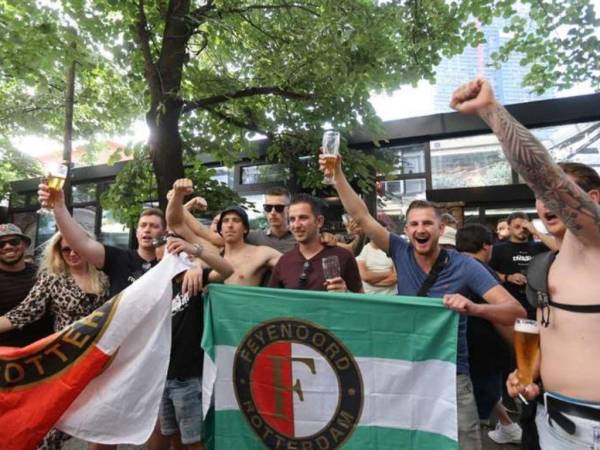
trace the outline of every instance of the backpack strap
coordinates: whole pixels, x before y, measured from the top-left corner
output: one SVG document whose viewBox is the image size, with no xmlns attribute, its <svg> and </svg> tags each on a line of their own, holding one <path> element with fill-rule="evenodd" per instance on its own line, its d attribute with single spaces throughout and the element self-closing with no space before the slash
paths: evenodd
<svg viewBox="0 0 600 450">
<path fill-rule="evenodd" d="M 422 297 L 427 296 L 428 292 L 431 288 L 437 279 L 440 273 L 448 262 L 448 255 L 445 249 L 442 248 L 427 277 L 422 284 L 416 295 Z"/>
<path fill-rule="evenodd" d="M 537 255 L 531 260 L 528 266 L 527 275 L 526 297 L 529 303 L 533 308 L 542 310 L 542 324 L 547 327 L 549 318 L 546 318 L 544 313 L 548 311 L 548 307 L 550 301 L 548 285 L 548 274 L 551 266 L 556 256 L 556 252 L 549 251 Z"/>
</svg>

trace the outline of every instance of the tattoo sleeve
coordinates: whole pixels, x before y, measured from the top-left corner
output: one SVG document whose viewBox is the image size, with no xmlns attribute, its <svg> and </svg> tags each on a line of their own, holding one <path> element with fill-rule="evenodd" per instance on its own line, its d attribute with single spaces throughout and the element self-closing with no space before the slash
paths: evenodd
<svg viewBox="0 0 600 450">
<path fill-rule="evenodd" d="M 548 208 L 560 217 L 570 231 L 579 237 L 589 233 L 596 237 L 600 232 L 600 207 L 591 199 L 589 195 L 573 182 L 553 160 L 549 153 L 530 131 L 512 117 L 505 108 L 497 103 L 480 113 L 483 120 L 488 124 L 499 140 L 507 159 L 513 168 L 519 173 L 534 192 L 537 198 L 541 199 Z"/>
</svg>

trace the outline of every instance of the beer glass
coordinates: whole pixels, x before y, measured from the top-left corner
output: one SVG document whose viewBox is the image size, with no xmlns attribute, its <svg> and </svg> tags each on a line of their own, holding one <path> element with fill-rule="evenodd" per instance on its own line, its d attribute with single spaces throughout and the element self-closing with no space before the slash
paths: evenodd
<svg viewBox="0 0 600 450">
<path fill-rule="evenodd" d="M 524 386 L 533 383 L 533 373 L 539 354 L 539 327 L 536 321 L 524 319 L 517 319 L 514 326 L 514 348 L 516 356 L 519 382 Z"/>
<path fill-rule="evenodd" d="M 37 212 L 40 214 L 51 214 L 53 208 L 61 189 L 62 189 L 66 180 L 68 173 L 68 164 L 60 164 L 54 163 L 46 166 L 46 175 L 43 179 L 43 183 L 47 184 L 50 195 L 49 199 L 45 202 Z"/>
<path fill-rule="evenodd" d="M 322 264 L 323 272 L 325 280 L 330 280 L 339 277 L 341 274 L 340 264 L 337 256 L 330 256 L 322 259 Z"/>
<path fill-rule="evenodd" d="M 339 152 L 340 136 L 339 132 L 330 130 L 323 133 L 322 148 L 323 155 L 325 158 L 325 169 L 326 173 L 333 173 L 335 169 L 336 159 Z M 323 183 L 325 184 L 334 185 L 334 177 L 333 176 L 324 176 Z"/>
</svg>

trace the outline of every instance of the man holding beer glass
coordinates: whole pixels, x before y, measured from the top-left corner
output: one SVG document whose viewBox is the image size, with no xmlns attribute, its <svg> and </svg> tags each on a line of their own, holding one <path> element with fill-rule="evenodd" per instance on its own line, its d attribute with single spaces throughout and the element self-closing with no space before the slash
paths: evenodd
<svg viewBox="0 0 600 450">
<path fill-rule="evenodd" d="M 517 371 L 508 378 L 507 387 L 512 396 L 520 394 L 531 400 L 537 398 L 543 407 L 538 408 L 536 420 L 542 450 L 572 450 L 600 448 L 600 321 L 600 280 L 597 275 L 600 263 L 600 177 L 593 170 L 582 165 L 565 164 L 563 170 L 534 136 L 497 103 L 488 81 L 479 79 L 469 82 L 455 91 L 451 104 L 458 111 L 478 114 L 496 134 L 511 165 L 525 180 L 535 193 L 538 212 L 550 232 L 562 241 L 560 249 L 548 273 L 549 298 L 547 303 L 538 308 L 540 351 L 538 358 L 517 347 L 517 351 L 522 352 Z M 538 360 L 539 372 L 534 368 L 531 378 L 527 373 L 531 368 L 533 358 Z M 533 331 L 534 326 L 517 324 L 514 329 Z M 543 381 L 543 389 L 533 381 Z M 563 235 L 560 229 L 563 225 L 567 228 Z M 530 337 L 527 341 L 536 341 Z"/>
<path fill-rule="evenodd" d="M 411 243 L 390 232 L 369 214 L 367 207 L 353 190 L 342 171 L 341 157 L 337 155 L 334 173 L 328 170 L 326 156 L 321 154 L 320 165 L 326 176 L 333 176 L 335 188 L 345 209 L 375 244 L 392 258 L 397 272 L 398 295 L 443 297 L 444 305 L 460 313 L 458 336 L 457 388 L 458 439 L 460 450 L 481 449 L 479 421 L 472 385 L 469 377 L 468 354 L 466 336 L 466 315 L 478 316 L 490 321 L 511 326 L 517 317 L 525 317 L 526 311 L 499 283 L 488 271 L 470 257 L 451 250 L 441 250 L 439 240 L 445 229 L 439 210 L 431 203 L 420 200 L 412 202 L 407 211 L 405 231 Z M 465 297 L 474 294 L 482 298 L 488 303 L 477 304 Z"/>
</svg>

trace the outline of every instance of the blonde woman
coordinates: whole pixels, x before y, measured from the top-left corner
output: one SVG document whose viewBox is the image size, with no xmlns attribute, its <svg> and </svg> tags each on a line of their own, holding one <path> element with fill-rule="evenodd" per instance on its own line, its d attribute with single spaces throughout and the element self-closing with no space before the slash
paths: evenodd
<svg viewBox="0 0 600 450">
<path fill-rule="evenodd" d="M 107 299 L 108 283 L 105 275 L 80 257 L 60 234 L 56 233 L 50 240 L 42 256 L 36 282 L 26 298 L 17 306 L 0 318 L 0 332 L 5 332 L 15 328 L 20 328 L 39 319 L 48 311 L 54 316 L 54 330 L 58 331 L 71 323 L 88 315 L 104 303 Z"/>
<path fill-rule="evenodd" d="M 60 233 L 56 233 L 50 240 L 42 256 L 38 273 L 38 278 L 28 295 L 21 303 L 0 318 L 0 333 L 22 327 L 39 319 L 48 311 L 54 316 L 54 330 L 59 331 L 71 323 L 88 315 L 100 306 L 107 300 L 108 292 L 108 282 L 106 276 L 93 266 L 82 259 L 71 247 L 68 241 L 62 237 Z M 38 449 L 51 450 L 61 449 L 63 443 L 71 437 L 53 428 L 45 437 Z"/>
</svg>

